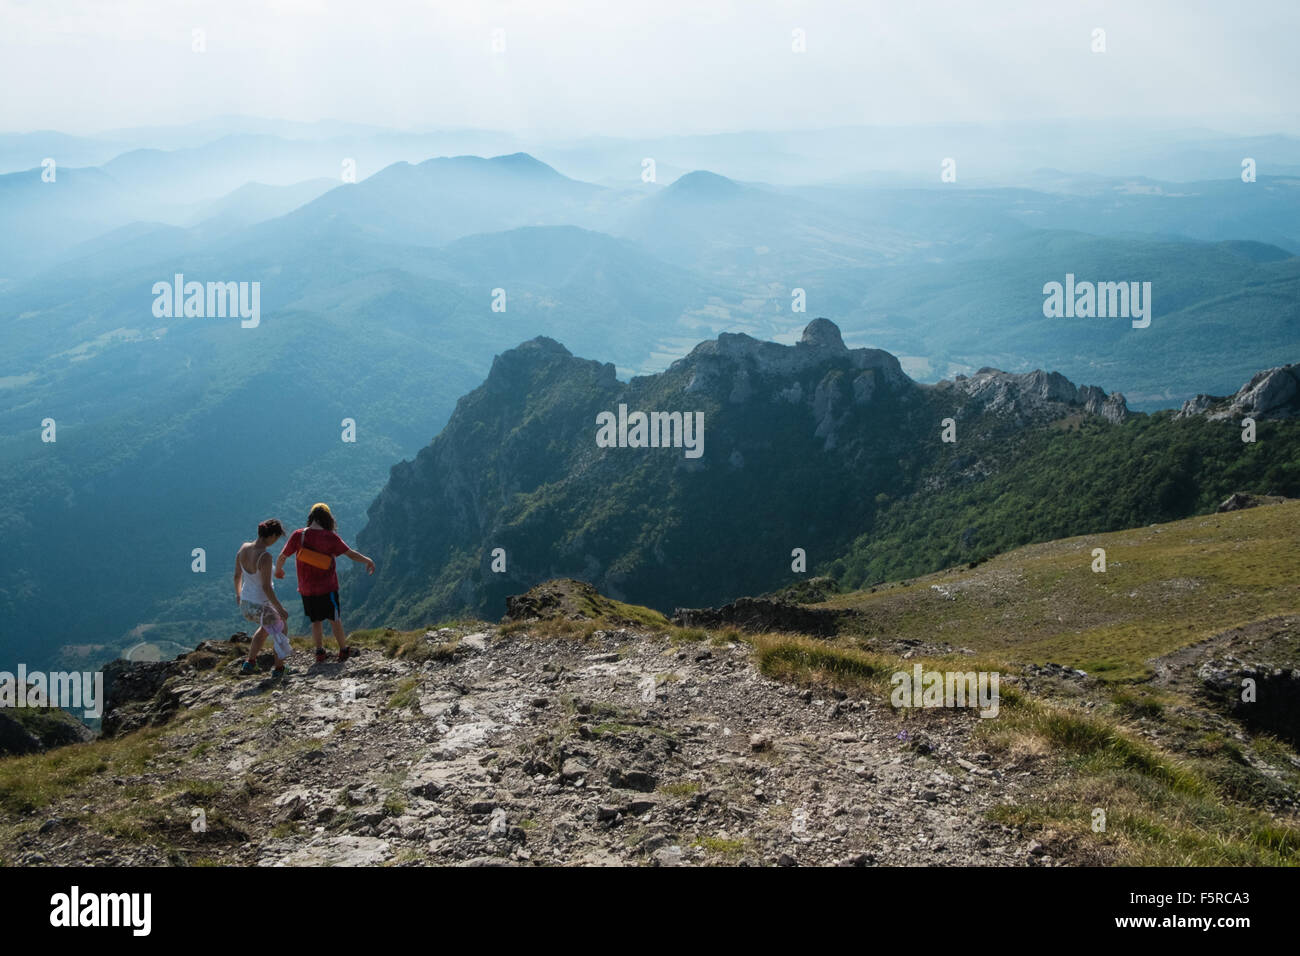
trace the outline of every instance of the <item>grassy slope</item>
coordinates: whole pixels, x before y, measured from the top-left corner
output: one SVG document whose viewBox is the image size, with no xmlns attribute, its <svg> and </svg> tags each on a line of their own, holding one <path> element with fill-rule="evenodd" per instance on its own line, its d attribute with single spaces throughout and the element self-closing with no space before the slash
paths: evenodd
<svg viewBox="0 0 1300 956">
<path fill-rule="evenodd" d="M 819 605 L 856 612 L 848 632 L 829 642 L 796 635 L 763 635 L 753 640 L 760 668 L 772 678 L 887 696 L 889 673 L 921 661 L 927 669 L 992 670 L 1015 676 L 1026 664 L 1054 662 L 1086 670 L 1104 684 L 1080 690 L 1057 682 L 1038 682 L 1033 694 L 1004 683 L 999 718 L 975 722 L 973 741 L 1038 775 L 1032 800 L 1009 801 L 995 810 L 994 818 L 1035 831 L 1057 854 L 1078 863 L 1119 863 L 1156 866 L 1295 865 L 1300 859 L 1300 830 L 1294 813 L 1267 810 L 1268 794 L 1295 794 L 1300 786 L 1300 759 L 1288 744 L 1270 735 L 1253 733 L 1209 706 L 1193 690 L 1151 682 L 1150 660 L 1254 621 L 1273 633 L 1300 608 L 1296 571 L 1300 550 L 1300 500 L 1231 513 L 1206 515 L 1149 527 L 1058 540 L 1013 550 L 979 565 L 837 596 Z M 900 639 L 966 648 L 976 653 L 899 659 L 878 649 Z M 1093 548 L 1106 549 L 1107 571 L 1093 572 Z M 1104 830 L 1097 831 L 1097 810 L 1105 812 Z"/>
<path fill-rule="evenodd" d="M 1237 625 L 1300 610 L 1300 500 L 1230 513 L 1201 516 L 1158 526 L 1057 540 L 1009 551 L 971 569 L 941 572 L 899 584 L 837 596 L 821 606 L 852 609 L 862 617 L 855 631 L 942 641 L 992 655 L 1030 663 L 1058 662 L 1112 681 L 1149 677 L 1146 661 Z M 1099 573 L 1092 570 L 1094 547 L 1106 550 L 1107 571 Z"/>
</svg>

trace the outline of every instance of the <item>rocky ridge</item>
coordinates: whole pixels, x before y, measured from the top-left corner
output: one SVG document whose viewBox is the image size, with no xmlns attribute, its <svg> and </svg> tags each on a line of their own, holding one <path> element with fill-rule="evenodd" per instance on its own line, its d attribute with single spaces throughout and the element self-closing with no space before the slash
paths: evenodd
<svg viewBox="0 0 1300 956">
<path fill-rule="evenodd" d="M 1075 408 L 1115 424 L 1123 422 L 1128 416 L 1127 404 L 1123 395 L 1117 392 L 1108 394 L 1096 386 L 1076 386 L 1060 373 L 1040 370 L 1021 374 L 1009 373 L 986 367 L 970 377 L 960 375 L 950 384 L 952 389 L 973 399 L 981 409 L 992 413 L 1013 415 L 1020 421 L 1059 417 L 1062 407 Z M 949 386 L 946 381 L 939 386 Z"/>
<path fill-rule="evenodd" d="M 615 598 L 658 608 L 718 603 L 788 583 L 772 553 L 788 554 L 794 543 L 821 557 L 841 552 L 874 517 L 879 501 L 981 480 L 999 468 L 999 457 L 1030 428 L 1081 415 L 1118 423 L 1128 415 L 1123 396 L 1073 384 L 1057 373 L 1010 374 L 987 369 L 972 377 L 930 386 L 910 380 L 895 357 L 879 349 L 847 347 L 835 323 L 816 317 L 793 346 L 727 333 L 702 343 L 663 372 L 619 382 L 612 365 L 574 357 L 560 343 L 540 337 L 497 356 L 485 384 L 462 398 L 443 432 L 412 461 L 398 464 L 371 508 L 357 544 L 391 572 L 357 582 L 355 593 L 363 620 L 405 625 L 461 613 L 485 616 L 500 612 L 507 596 L 552 578 L 581 577 Z M 675 448 L 600 447 L 596 443 L 596 416 L 623 407 L 633 411 L 693 412 L 704 420 L 702 454 L 690 458 Z M 949 415 L 963 424 L 960 448 L 939 441 L 940 422 Z M 498 548 L 509 556 L 505 573 L 492 572 L 487 556 Z M 782 502 L 754 522 L 758 502 Z"/>
<path fill-rule="evenodd" d="M 987 810 L 1032 786 L 1037 768 L 972 746 L 973 715 L 926 712 L 905 720 L 884 701 L 801 688 L 759 674 L 748 646 L 724 640 L 692 642 L 632 629 L 597 629 L 580 639 L 487 626 L 426 631 L 394 657 L 370 650 L 346 664 L 304 665 L 299 650 L 284 684 L 235 675 L 246 637 L 204 643 L 190 655 L 154 668 L 139 682 L 116 681 L 111 726 L 161 732 L 167 753 L 186 755 L 182 771 L 154 763 L 135 773 L 99 778 L 41 814 L 5 854 L 24 864 L 147 865 L 206 862 L 264 865 L 604 865 L 829 865 L 1048 865 L 1064 849 L 988 820 Z M 166 845 L 118 836 L 90 819 L 122 816 L 166 838 Z M 191 827 L 201 811 L 205 830 Z"/>
</svg>

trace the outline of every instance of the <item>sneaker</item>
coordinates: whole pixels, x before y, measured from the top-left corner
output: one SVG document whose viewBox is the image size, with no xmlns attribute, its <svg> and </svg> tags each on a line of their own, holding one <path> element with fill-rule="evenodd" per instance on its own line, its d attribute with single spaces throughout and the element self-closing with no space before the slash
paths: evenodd
<svg viewBox="0 0 1300 956">
<path fill-rule="evenodd" d="M 317 647 L 315 651 L 315 661 L 319 664 L 326 663 L 328 659 L 327 653 L 323 647 Z"/>
<path fill-rule="evenodd" d="M 246 676 L 255 673 L 255 667 L 253 661 L 244 660 L 240 667 L 240 674 Z"/>
<path fill-rule="evenodd" d="M 281 666 L 273 669 L 270 676 L 272 681 L 279 681 L 284 679 L 286 675 L 286 670 L 284 666 Z"/>
<path fill-rule="evenodd" d="M 337 659 L 339 662 L 343 662 L 347 660 L 351 657 L 356 657 L 359 653 L 357 649 L 351 646 L 346 646 L 339 651 Z"/>
</svg>

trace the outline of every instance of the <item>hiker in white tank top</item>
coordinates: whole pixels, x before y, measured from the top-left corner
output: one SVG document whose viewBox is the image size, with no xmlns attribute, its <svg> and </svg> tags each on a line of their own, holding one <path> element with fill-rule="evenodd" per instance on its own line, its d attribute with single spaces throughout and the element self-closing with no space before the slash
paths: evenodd
<svg viewBox="0 0 1300 956">
<path fill-rule="evenodd" d="M 269 598 L 263 589 L 259 576 L 260 567 L 246 568 L 240 561 L 243 572 L 242 586 L 238 596 L 242 603 L 269 604 Z M 255 560 L 258 566 L 261 562 L 261 555 L 269 555 L 268 551 L 262 551 Z"/>
<path fill-rule="evenodd" d="M 241 674 L 251 674 L 254 670 L 257 656 L 268 635 L 273 635 L 274 664 L 273 679 L 284 675 L 284 660 L 292 653 L 287 624 L 287 612 L 275 595 L 271 578 L 272 562 L 268 550 L 283 534 L 283 527 L 277 519 L 269 519 L 259 524 L 257 541 L 245 542 L 237 552 L 234 579 L 236 599 L 242 615 L 249 621 L 259 625 L 252 637 L 248 659 L 241 665 Z"/>
</svg>

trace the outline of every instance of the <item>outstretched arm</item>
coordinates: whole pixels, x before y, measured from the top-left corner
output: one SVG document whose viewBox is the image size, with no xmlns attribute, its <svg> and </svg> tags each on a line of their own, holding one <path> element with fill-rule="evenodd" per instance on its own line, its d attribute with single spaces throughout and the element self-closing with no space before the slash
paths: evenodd
<svg viewBox="0 0 1300 956">
<path fill-rule="evenodd" d="M 344 555 L 354 561 L 366 565 L 368 574 L 375 574 L 376 567 L 374 561 L 368 557 L 358 552 L 353 549 L 349 549 Z"/>
</svg>

